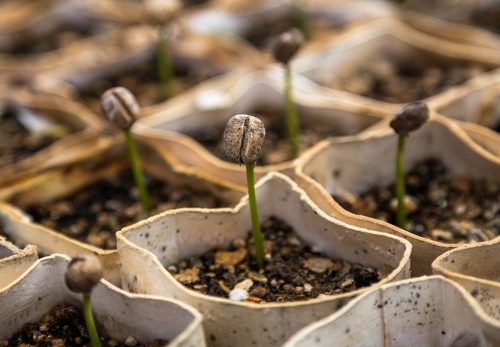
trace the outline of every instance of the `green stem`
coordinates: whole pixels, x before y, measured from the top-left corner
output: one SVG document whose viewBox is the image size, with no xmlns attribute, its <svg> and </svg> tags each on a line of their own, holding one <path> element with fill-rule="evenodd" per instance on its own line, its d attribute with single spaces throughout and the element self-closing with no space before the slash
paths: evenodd
<svg viewBox="0 0 500 347">
<path fill-rule="evenodd" d="M 305 5 L 304 1 L 300 0 L 295 0 L 293 8 L 293 17 L 292 19 L 295 27 L 301 31 L 304 38 L 307 42 L 310 38 L 310 33 L 307 16 L 306 12 L 304 9 L 306 5 Z"/>
<path fill-rule="evenodd" d="M 295 158 L 299 155 L 300 149 L 299 136 L 299 132 L 298 119 L 296 107 L 293 99 L 292 88 L 292 80 L 291 73 L 290 64 L 284 64 L 285 76 L 285 94 L 286 116 L 287 129 L 293 157 Z"/>
<path fill-rule="evenodd" d="M 264 255 L 263 238 L 260 226 L 260 222 L 257 205 L 255 189 L 254 174 L 254 163 L 249 163 L 251 164 L 246 164 L 247 184 L 251 217 L 252 226 L 256 255 L 256 260 L 258 267 L 262 269 L 264 266 Z"/>
<path fill-rule="evenodd" d="M 398 137 L 398 144 L 396 156 L 396 180 L 395 191 L 397 199 L 396 223 L 400 228 L 405 229 L 406 227 L 406 220 L 405 193 L 404 166 L 403 162 L 404 158 L 404 150 L 406 137 L 404 135 Z"/>
<path fill-rule="evenodd" d="M 89 293 L 83 295 L 83 313 L 87 328 L 91 342 L 93 347 L 101 347 L 101 343 L 99 337 L 93 317 L 91 303 L 91 298 Z"/>
<path fill-rule="evenodd" d="M 152 206 L 150 196 L 147 190 L 143 174 L 142 167 L 136 144 L 130 130 L 124 130 L 128 150 L 130 159 L 133 176 L 135 184 L 139 191 L 139 197 L 140 201 L 143 211 L 147 213 L 151 210 Z"/>
<path fill-rule="evenodd" d="M 168 43 L 168 40 L 160 30 L 159 41 L 157 51 L 157 63 L 158 75 L 163 92 L 164 96 L 166 100 L 174 96 L 175 92 L 174 87 L 174 78 L 173 65 L 172 58 Z"/>
</svg>

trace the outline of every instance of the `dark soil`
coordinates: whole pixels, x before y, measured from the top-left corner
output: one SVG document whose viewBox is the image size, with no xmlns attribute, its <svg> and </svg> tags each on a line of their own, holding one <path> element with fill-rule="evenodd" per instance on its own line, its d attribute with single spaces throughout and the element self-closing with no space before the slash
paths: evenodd
<svg viewBox="0 0 500 347">
<path fill-rule="evenodd" d="M 228 250 L 213 250 L 199 257 L 186 260 L 167 268 L 176 278 L 179 282 L 192 289 L 210 295 L 227 298 L 231 290 L 239 283 L 240 287 L 250 282 L 246 289 L 250 295 L 247 301 L 259 303 L 270 302 L 285 302 L 312 299 L 324 294 L 329 295 L 338 294 L 369 286 L 377 281 L 385 275 L 387 270 L 379 270 L 358 264 L 352 264 L 342 260 L 332 259 L 312 250 L 300 240 L 291 227 L 276 217 L 272 217 L 261 224 L 265 242 L 266 264 L 264 270 L 260 272 L 253 257 L 254 251 L 252 234 L 249 230 L 247 240 L 239 239 L 234 241 Z"/>
<path fill-rule="evenodd" d="M 38 322 L 25 324 L 22 330 L 13 335 L 10 339 L 6 340 L 0 339 L 0 347 L 51 347 L 80 346 L 91 347 L 90 339 L 88 333 L 81 309 L 68 304 L 60 304 L 55 307 Z M 108 346 L 125 347 L 129 346 L 144 347 L 158 347 L 166 344 L 168 341 L 157 340 L 147 344 L 140 344 L 133 336 L 127 337 L 126 341 L 120 342 L 108 337 L 100 335 L 100 339 L 103 346 Z"/>
<path fill-rule="evenodd" d="M 142 210 L 138 200 L 138 193 L 134 185 L 130 170 L 124 170 L 119 176 L 104 178 L 92 185 L 84 188 L 67 198 L 30 207 L 26 210 L 36 222 L 58 231 L 66 235 L 100 248 L 109 249 L 116 249 L 116 241 L 115 232 L 126 226 L 152 215 L 169 209 L 185 207 L 196 207 L 213 208 L 220 207 L 224 204 L 217 196 L 204 192 L 199 192 L 187 187 L 172 186 L 146 175 L 146 180 L 154 207 L 152 211 L 146 215 Z"/>
<path fill-rule="evenodd" d="M 4 167 L 18 162 L 32 155 L 53 143 L 58 138 L 48 134 L 30 133 L 19 121 L 15 112 L 10 112 L 10 111 L 0 115 L 0 167 Z"/>
<path fill-rule="evenodd" d="M 15 45 L 8 51 L 1 53 L 6 53 L 18 55 L 24 55 L 39 54 L 54 51 L 76 41 L 92 35 L 96 33 L 90 28 L 74 28 L 68 27 L 59 29 L 57 32 L 42 37 L 28 36 L 22 39 L 19 39 Z"/>
<path fill-rule="evenodd" d="M 460 84 L 476 76 L 489 70 L 484 66 L 472 63 L 459 63 L 449 62 L 445 64 L 439 64 L 414 57 L 410 59 L 403 60 L 399 58 L 387 56 L 370 57 L 370 63 L 355 72 L 351 71 L 342 76 L 340 82 L 334 86 L 350 92 L 386 102 L 397 103 L 404 103 L 423 99 L 437 94 L 449 88 Z"/>
<path fill-rule="evenodd" d="M 500 4 L 497 2 L 493 2 L 479 7 L 471 14 L 471 23 L 474 25 L 479 26 L 485 29 L 493 32 L 500 35 Z"/>
<path fill-rule="evenodd" d="M 153 58 L 118 75 L 105 79 L 100 79 L 86 88 L 79 91 L 81 99 L 91 108 L 95 111 L 100 113 L 100 107 L 99 100 L 102 94 L 108 89 L 117 86 L 121 86 L 130 90 L 137 98 L 141 106 L 150 106 L 165 101 L 165 96 L 159 80 L 156 55 Z M 218 67 L 207 62 L 196 63 L 174 58 L 174 70 L 175 78 L 174 83 L 175 95 L 183 92 L 204 81 L 214 77 L 222 75 L 225 71 L 222 67 Z"/>
<path fill-rule="evenodd" d="M 462 243 L 486 241 L 500 235 L 500 186 L 494 184 L 451 175 L 443 163 L 435 159 L 429 159 L 418 164 L 406 176 L 406 183 L 407 195 L 410 199 L 407 203 L 407 208 L 409 212 L 407 229 L 415 234 L 438 241 L 449 243 Z M 382 188 L 376 187 L 363 194 L 357 199 L 346 195 L 334 197 L 343 207 L 354 213 L 369 216 L 395 224 L 394 215 L 396 203 L 394 196 L 394 185 Z"/>
<path fill-rule="evenodd" d="M 284 162 L 293 159 L 291 152 L 285 122 L 285 115 L 275 111 L 270 110 L 261 112 L 251 112 L 250 114 L 254 115 L 263 121 L 265 126 L 266 132 L 265 142 L 262 154 L 257 164 L 260 165 L 266 165 Z M 191 136 L 198 142 L 202 144 L 206 149 L 219 158 L 227 160 L 224 150 L 223 139 L 224 127 L 218 129 L 214 127 L 205 129 L 201 132 L 194 134 L 186 134 Z M 339 136 L 337 134 L 324 128 L 317 128 L 313 129 L 308 126 L 301 126 L 300 135 L 300 142 L 302 150 L 309 148 L 321 140 L 330 136 Z"/>
</svg>

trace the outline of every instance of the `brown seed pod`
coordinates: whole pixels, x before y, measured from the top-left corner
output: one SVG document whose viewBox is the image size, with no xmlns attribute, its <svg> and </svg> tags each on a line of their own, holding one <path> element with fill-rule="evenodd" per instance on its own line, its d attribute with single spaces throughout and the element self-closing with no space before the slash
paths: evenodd
<svg viewBox="0 0 500 347">
<path fill-rule="evenodd" d="M 261 120 L 256 117 L 243 114 L 239 114 L 232 117 L 227 124 L 224 133 L 224 147 L 226 155 L 230 160 L 243 164 L 255 163 L 258 159 L 264 143 L 265 135 L 265 127 Z"/>
<path fill-rule="evenodd" d="M 304 40 L 303 36 L 300 30 L 293 28 L 283 33 L 273 42 L 272 49 L 272 53 L 275 60 L 284 64 L 287 64 L 291 59 L 298 51 L 302 47 Z"/>
<path fill-rule="evenodd" d="M 65 276 L 65 281 L 67 286 L 71 291 L 79 293 L 90 293 L 93 288 L 97 285 L 102 277 L 103 271 L 100 260 L 93 254 L 89 253 L 74 257 L 69 264 Z"/>
<path fill-rule="evenodd" d="M 140 111 L 140 107 L 138 101 L 128 89 L 121 87 L 115 87 L 108 90 L 102 95 L 100 100 L 101 104 L 101 109 L 110 122 L 120 129 L 127 130 L 134 124 Z"/>
<path fill-rule="evenodd" d="M 389 124 L 399 136 L 404 136 L 411 132 L 416 130 L 422 126 L 429 118 L 429 110 L 427 106 L 424 102 L 417 101 L 408 104 L 403 107 L 395 116 Z"/>
</svg>

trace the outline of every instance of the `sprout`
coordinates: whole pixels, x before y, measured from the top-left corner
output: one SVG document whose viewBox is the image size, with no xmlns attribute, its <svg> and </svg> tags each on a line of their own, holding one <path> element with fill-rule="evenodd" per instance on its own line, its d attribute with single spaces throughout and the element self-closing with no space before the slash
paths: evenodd
<svg viewBox="0 0 500 347">
<path fill-rule="evenodd" d="M 405 187 L 403 162 L 404 156 L 404 149 L 406 138 L 410 132 L 414 131 L 421 127 L 429 118 L 429 109 L 425 103 L 417 101 L 406 105 L 399 111 L 391 121 L 390 125 L 399 136 L 398 139 L 398 145 L 396 155 L 396 176 L 395 193 L 397 198 L 396 221 L 397 226 L 404 229 L 406 228 L 406 217 L 407 213 L 404 201 L 406 188 Z"/>
<path fill-rule="evenodd" d="M 131 92 L 125 88 L 121 87 L 115 87 L 106 91 L 101 98 L 101 107 L 103 112 L 111 123 L 124 132 L 131 164 L 134 181 L 138 189 L 140 202 L 144 212 L 149 212 L 152 206 L 150 197 L 144 179 L 142 167 L 136 144 L 132 134 L 131 129 L 137 118 L 140 111 L 140 107 L 137 100 Z"/>
<path fill-rule="evenodd" d="M 227 157 L 235 162 L 246 165 L 247 183 L 252 226 L 256 255 L 256 261 L 259 268 L 264 268 L 264 253 L 263 238 L 261 230 L 256 198 L 254 178 L 254 166 L 259 157 L 264 144 L 265 134 L 265 128 L 261 120 L 255 117 L 243 114 L 239 114 L 231 118 L 227 124 L 224 133 L 224 146 Z"/>
<path fill-rule="evenodd" d="M 309 40 L 311 35 L 306 10 L 307 5 L 305 0 L 293 0 L 293 5 L 292 3 L 293 9 L 292 18 L 294 26 L 295 27 L 300 30 L 305 40 Z"/>
<path fill-rule="evenodd" d="M 90 339 L 93 347 L 102 347 L 93 317 L 91 301 L 91 292 L 96 285 L 100 282 L 103 272 L 102 266 L 98 258 L 93 254 L 84 254 L 73 258 L 69 263 L 65 275 L 65 281 L 68 288 L 74 292 L 83 294 L 83 313 Z"/>
<path fill-rule="evenodd" d="M 298 29 L 292 29 L 280 35 L 274 43 L 272 48 L 272 52 L 275 60 L 283 64 L 284 69 L 285 89 L 286 120 L 289 139 L 293 157 L 297 157 L 300 151 L 298 118 L 295 104 L 293 100 L 292 90 L 292 79 L 291 74 L 290 61 L 295 54 L 296 54 L 303 44 L 304 39 L 301 33 Z"/>
<path fill-rule="evenodd" d="M 158 44 L 156 53 L 157 73 L 163 93 L 165 99 L 169 99 L 175 94 L 173 61 L 171 51 L 169 45 L 172 35 L 172 31 L 170 25 L 177 12 L 178 12 L 181 6 L 179 1 L 172 0 L 168 1 L 162 0 L 149 0 L 145 2 L 145 8 L 152 22 L 158 25 Z"/>
</svg>

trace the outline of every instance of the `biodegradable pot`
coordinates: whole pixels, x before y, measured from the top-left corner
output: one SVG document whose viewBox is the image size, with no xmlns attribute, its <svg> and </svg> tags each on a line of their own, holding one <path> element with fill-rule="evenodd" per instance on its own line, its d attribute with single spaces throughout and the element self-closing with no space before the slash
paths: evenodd
<svg viewBox="0 0 500 347">
<path fill-rule="evenodd" d="M 40 251 L 47 254 L 61 253 L 73 256 L 85 251 L 94 253 L 100 257 L 105 269 L 105 278 L 114 283 L 119 283 L 119 279 L 116 250 L 106 250 L 92 246 L 77 240 L 37 223 L 31 222 L 31 217 L 20 209 L 35 204 L 41 204 L 70 195 L 78 190 L 90 185 L 103 177 L 117 174 L 129 165 L 128 158 L 125 152 L 125 146 L 120 136 L 100 148 L 94 147 L 92 154 L 87 159 L 59 169 L 53 169 L 32 177 L 0 190 L 0 198 L 9 202 L 0 202 L 0 216 L 5 232 L 11 240 L 20 245 L 31 244 L 37 245 Z M 146 172 L 157 179 L 176 185 L 185 185 L 193 187 L 198 191 L 209 191 L 231 204 L 243 195 L 226 187 L 219 181 L 202 180 L 193 175 L 176 172 L 175 168 L 170 167 L 162 155 L 145 145 L 141 145 L 141 157 L 143 166 Z"/>
<path fill-rule="evenodd" d="M 173 24 L 170 31 L 172 32 L 169 45 L 174 71 L 187 76 L 187 78 L 203 84 L 207 80 L 213 79 L 227 74 L 235 70 L 242 70 L 265 66 L 267 60 L 264 56 L 244 42 L 232 38 L 191 33 Z M 155 28 L 150 42 L 151 46 L 134 59 L 124 59 L 116 57 L 114 66 L 95 67 L 94 71 L 90 76 L 86 75 L 84 80 L 80 80 L 78 68 L 68 66 L 67 76 L 62 78 L 76 87 L 75 93 L 87 100 L 91 95 L 96 93 L 95 86 L 112 86 L 120 82 L 119 78 L 124 75 L 133 77 L 133 71 L 145 65 L 153 65 L 157 59 L 158 35 L 159 28 Z M 155 94 L 162 90 L 160 83 L 156 82 L 157 90 L 150 88 L 154 83 L 153 81 L 144 84 L 140 79 L 134 82 L 122 80 L 123 85 L 131 90 L 144 108 L 140 115 L 145 115 L 154 113 L 158 107 L 162 108 L 165 102 L 153 103 L 142 95 Z M 176 96 L 185 93 L 184 88 L 176 88 Z M 99 109 L 98 94 L 95 98 L 96 109 Z M 59 78 L 57 72 L 55 76 L 48 74 L 55 79 Z M 137 71 L 135 75 L 141 75 Z M 182 81 L 182 77 L 178 78 Z"/>
<path fill-rule="evenodd" d="M 479 245 L 474 244 L 458 248 L 444 253 L 435 260 L 432 264 L 434 274 L 441 274 L 455 281 L 467 289 L 489 315 L 500 321 L 500 257 L 498 257 L 500 250 L 500 238 L 497 238 Z"/>
<path fill-rule="evenodd" d="M 380 347 L 395 346 L 472 346 L 491 347 L 500 345 L 500 322 L 488 317 L 474 300 L 462 287 L 440 276 L 433 276 L 406 280 L 385 285 L 364 294 L 353 300 L 337 312 L 300 330 L 283 347 L 316 346 L 331 346 L 334 340 L 336 345 L 357 347 L 366 346 Z"/>
<path fill-rule="evenodd" d="M 193 32 L 208 34 L 221 34 L 239 36 L 244 36 L 250 30 L 258 26 L 263 26 L 269 23 L 274 23 L 284 19 L 289 15 L 291 8 L 290 2 L 285 0 L 260 0 L 249 2 L 228 0 L 230 1 L 219 1 L 217 5 L 208 4 L 196 7 L 191 10 L 186 10 L 180 20 L 181 24 L 189 30 Z"/>
<path fill-rule="evenodd" d="M 130 25 L 145 24 L 145 23 L 153 25 L 166 21 L 170 15 L 170 13 L 166 11 L 163 17 L 159 15 L 158 10 L 154 6 L 155 1 L 132 1 L 126 2 L 118 0 L 87 0 L 83 5 L 86 14 L 99 18 L 108 22 L 113 22 L 122 25 Z M 176 8 L 180 1 L 176 0 L 168 0 L 159 2 L 166 8 L 172 5 L 172 8 Z M 149 3 L 153 3 L 153 6 L 149 6 Z"/>
<path fill-rule="evenodd" d="M 36 247 L 31 245 L 26 246 L 24 249 L 20 249 L 0 236 L 0 288 L 4 287 L 14 280 L 38 259 Z"/>
<path fill-rule="evenodd" d="M 228 299 L 205 295 L 186 288 L 174 279 L 164 267 L 186 258 L 201 255 L 212 249 L 228 247 L 232 240 L 245 237 L 251 228 L 247 197 L 232 209 L 183 209 L 166 212 L 121 230 L 117 235 L 123 287 L 134 292 L 162 295 L 179 299 L 196 307 L 205 317 L 204 326 L 210 346 L 277 346 L 284 342 L 291 334 L 302 326 L 336 310 L 353 297 L 369 289 L 363 288 L 352 292 L 291 303 L 263 303 L 236 302 Z M 273 215 L 293 227 L 302 240 L 330 257 L 376 267 L 386 267 L 388 274 L 379 284 L 407 277 L 409 271 L 408 262 L 411 246 L 407 241 L 385 234 L 374 232 L 339 222 L 323 213 L 291 179 L 281 173 L 270 173 L 257 184 L 257 200 L 262 221 Z"/>
<path fill-rule="evenodd" d="M 409 9 L 428 14 L 441 19 L 460 23 L 464 23 L 477 26 L 482 27 L 493 32 L 498 32 L 498 3 L 494 0 L 466 1 L 461 1 L 459 6 L 453 6 L 458 4 L 453 0 L 432 1 L 410 0 L 405 3 L 405 7 Z"/>
<path fill-rule="evenodd" d="M 104 122 L 97 117 L 88 110 L 80 105 L 71 101 L 46 95 L 41 95 L 20 93 L 2 101 L 6 104 L 13 104 L 15 108 L 22 110 L 26 109 L 35 114 L 41 114 L 57 124 L 60 124 L 70 130 L 70 133 L 56 140 L 50 145 L 27 157 L 6 167 L 1 168 L 2 174 L 0 181 L 0 187 L 6 185 L 30 175 L 36 174 L 52 167 L 64 165 L 71 161 L 74 161 L 86 155 L 92 148 L 87 145 L 82 147 L 81 143 L 95 138 L 96 133 L 104 127 Z"/>
<path fill-rule="evenodd" d="M 284 115 L 284 101 L 281 69 L 272 68 L 268 70 L 250 72 L 246 71 L 238 72 L 220 80 L 211 82 L 183 95 L 162 107 L 158 107 L 151 116 L 142 118 L 138 123 L 138 133 L 144 136 L 144 140 L 151 139 L 165 144 L 161 147 L 168 149 L 176 166 L 182 167 L 187 171 L 197 172 L 201 175 L 218 177 L 240 187 L 241 191 L 246 191 L 245 167 L 219 159 L 188 135 L 194 135 L 209 129 L 219 129 L 221 140 L 225 124 L 229 118 L 238 113 L 252 113 L 264 110 L 272 110 Z M 334 98 L 308 92 L 309 82 L 297 76 L 294 82 L 294 97 L 301 122 L 309 128 L 324 132 L 326 129 L 337 135 L 354 135 L 376 124 L 389 115 L 388 109 L 371 103 L 363 104 L 354 103 L 339 96 Z M 278 171 L 292 175 L 294 161 L 287 161 L 282 163 L 256 167 L 256 175 L 260 177 L 269 171 Z M 305 153 L 311 149 L 303 149 Z"/>
<path fill-rule="evenodd" d="M 500 50 L 500 38 L 496 35 L 486 30 L 473 26 L 443 20 L 415 12 L 405 10 L 401 10 L 397 13 L 397 17 L 406 24 L 430 36 L 436 36 L 444 40 L 448 40 L 453 42 L 475 46 Z M 462 8 L 462 3 L 459 7 Z"/>
<path fill-rule="evenodd" d="M 182 303 L 170 299 L 131 294 L 117 288 L 106 281 L 102 280 L 92 291 L 92 307 L 97 326 L 101 333 L 119 341 L 123 341 L 129 336 L 133 336 L 139 341 L 145 343 L 158 339 L 170 340 L 169 346 L 205 346 L 201 323 L 203 318 L 196 310 Z M 83 296 L 72 292 L 65 285 L 64 276 L 69 260 L 66 256 L 54 255 L 39 260 L 14 282 L 9 286 L 0 291 L 0 304 L 3 313 L 0 319 L 0 338 L 8 338 L 22 328 L 25 323 L 38 321 L 56 305 L 62 303 L 67 303 L 80 306 Z"/>
<path fill-rule="evenodd" d="M 342 28 L 348 25 L 358 24 L 379 18 L 383 18 L 392 16 L 394 11 L 392 7 L 386 2 L 378 0 L 364 0 L 360 1 L 338 0 L 308 0 L 303 2 L 304 6 L 303 9 L 312 25 L 315 30 L 320 29 L 333 28 L 337 29 Z"/>
<path fill-rule="evenodd" d="M 485 76 L 481 76 L 471 81 L 470 85 L 454 89 L 447 92 L 443 93 L 441 97 L 430 103 L 431 107 L 441 114 L 453 119 L 468 123 L 459 123 L 473 140 L 489 151 L 497 156 L 500 156 L 500 140 L 498 136 L 498 131 L 500 131 L 500 104 L 499 100 L 500 92 L 500 71 Z"/>
<path fill-rule="evenodd" d="M 413 247 L 411 270 L 413 275 L 431 274 L 431 262 L 445 251 L 456 248 L 459 244 L 446 244 L 421 237 L 383 221 L 350 213 L 342 208 L 334 201 L 331 195 L 346 192 L 356 196 L 375 186 L 385 186 L 394 181 L 395 173 L 394 161 L 396 148 L 397 137 L 393 130 L 387 126 L 362 139 L 332 140 L 317 147 L 298 163 L 295 177 L 299 184 L 324 211 L 346 223 L 393 234 L 403 237 L 412 243 Z M 404 166 L 406 170 L 411 169 L 415 163 L 430 157 L 435 157 L 442 161 L 453 174 L 500 184 L 500 160 L 476 144 L 457 126 L 450 126 L 450 122 L 434 115 L 425 125 L 408 137 L 405 153 Z"/>
<path fill-rule="evenodd" d="M 82 1 L 47 0 L 39 0 L 35 1 L 25 0 L 12 0 L 8 1 L 3 1 L 0 5 L 0 51 L 4 52 L 12 49 L 20 42 L 29 38 L 42 39 L 64 27 L 79 28 L 93 26 L 94 31 L 98 23 L 96 19 L 82 13 Z"/>
<path fill-rule="evenodd" d="M 315 82 L 314 89 L 318 92 L 328 92 L 336 89 L 347 90 L 345 86 L 345 80 L 372 63 L 375 57 L 386 57 L 398 62 L 411 61 L 418 61 L 443 65 L 478 63 L 486 70 L 491 70 L 499 66 L 496 50 L 458 44 L 432 37 L 416 31 L 394 19 L 382 18 L 362 25 L 356 26 L 339 35 L 325 37 L 312 43 L 306 47 L 295 61 L 295 72 Z M 370 98 L 350 93 L 351 97 L 364 102 Z M 425 101 L 438 97 L 440 93 L 425 99 Z M 400 103 L 391 103 L 397 105 Z"/>
<path fill-rule="evenodd" d="M 23 56 L 6 54 L 0 55 L 0 72 L 5 75 L 21 74 L 26 75 L 42 74 L 51 78 L 70 83 L 76 86 L 84 85 L 89 81 L 98 79 L 110 71 L 122 68 L 151 51 L 155 45 L 157 34 L 155 28 L 148 26 L 137 26 L 129 28 L 118 29 L 74 42 L 54 51 L 40 54 Z"/>
</svg>

